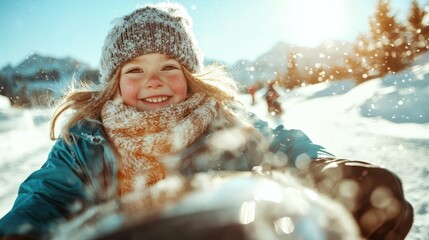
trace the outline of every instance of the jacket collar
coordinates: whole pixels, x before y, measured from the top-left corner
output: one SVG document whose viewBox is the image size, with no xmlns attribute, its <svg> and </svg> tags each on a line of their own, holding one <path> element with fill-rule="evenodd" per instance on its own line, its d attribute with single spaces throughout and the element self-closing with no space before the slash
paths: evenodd
<svg viewBox="0 0 429 240">
<path fill-rule="evenodd" d="M 107 140 L 107 135 L 103 126 L 101 122 L 99 121 L 95 121 L 83 120 L 76 124 L 71 128 L 69 132 L 72 134 L 89 142 L 96 145 L 105 143 Z"/>
</svg>

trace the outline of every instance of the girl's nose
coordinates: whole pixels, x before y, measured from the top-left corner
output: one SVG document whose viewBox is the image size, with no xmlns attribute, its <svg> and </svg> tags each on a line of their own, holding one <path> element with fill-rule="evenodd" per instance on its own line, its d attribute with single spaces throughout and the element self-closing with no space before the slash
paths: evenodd
<svg viewBox="0 0 429 240">
<path fill-rule="evenodd" d="M 153 74 L 148 80 L 147 84 L 147 88 L 158 88 L 163 86 L 163 82 L 162 81 L 157 74 Z"/>
</svg>

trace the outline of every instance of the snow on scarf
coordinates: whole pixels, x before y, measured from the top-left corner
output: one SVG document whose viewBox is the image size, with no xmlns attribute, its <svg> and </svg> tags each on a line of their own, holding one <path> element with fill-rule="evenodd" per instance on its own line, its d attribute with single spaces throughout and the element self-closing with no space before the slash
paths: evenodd
<svg viewBox="0 0 429 240">
<path fill-rule="evenodd" d="M 123 195 L 141 187 L 149 186 L 166 177 L 169 173 L 165 165 L 158 159 L 163 156 L 170 155 L 179 152 L 198 138 L 207 128 L 217 115 L 216 102 L 200 93 L 196 93 L 184 102 L 164 108 L 150 111 L 139 111 L 134 108 L 121 103 L 118 104 L 113 101 L 106 102 L 101 113 L 102 121 L 109 137 L 121 156 L 120 161 L 120 167 L 118 176 L 119 180 L 119 193 Z"/>
</svg>

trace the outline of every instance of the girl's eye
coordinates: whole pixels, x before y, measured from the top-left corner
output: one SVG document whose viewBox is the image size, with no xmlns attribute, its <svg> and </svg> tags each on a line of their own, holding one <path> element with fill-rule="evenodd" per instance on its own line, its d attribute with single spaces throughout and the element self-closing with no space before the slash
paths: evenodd
<svg viewBox="0 0 429 240">
<path fill-rule="evenodd" d="M 172 70 L 179 69 L 177 66 L 173 65 L 168 65 L 164 67 L 163 66 L 162 70 Z"/>
<path fill-rule="evenodd" d="M 139 68 L 134 68 L 127 70 L 126 73 L 143 73 L 143 70 Z"/>
</svg>

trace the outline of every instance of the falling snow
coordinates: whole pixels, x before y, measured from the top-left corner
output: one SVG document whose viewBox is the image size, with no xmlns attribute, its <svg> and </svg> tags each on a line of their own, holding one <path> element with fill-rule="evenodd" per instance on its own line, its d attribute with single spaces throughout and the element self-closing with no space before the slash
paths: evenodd
<svg viewBox="0 0 429 240">
<path fill-rule="evenodd" d="M 415 208 L 415 222 L 407 239 L 422 240 L 429 236 L 429 167 L 429 139 L 428 135 L 429 125 L 429 109 L 426 105 L 429 101 L 429 55 L 423 55 L 407 70 L 381 78 L 371 80 L 357 86 L 350 80 L 313 85 L 287 92 L 280 90 L 283 114 L 275 118 L 268 114 L 264 99 L 265 89 L 256 92 L 256 103 L 251 105 L 250 95 L 243 95 L 242 100 L 253 111 L 274 126 L 282 122 L 287 128 L 297 128 L 303 130 L 315 142 L 324 146 L 331 152 L 342 158 L 367 161 L 387 167 L 398 174 L 402 179 L 406 197 Z M 18 185 L 32 172 L 40 167 L 46 159 L 53 142 L 49 140 L 48 129 L 48 120 L 52 113 L 51 109 L 40 109 L 22 110 L 11 108 L 7 101 L 0 99 L 0 172 L 0 217 L 10 209 L 17 194 Z M 278 225 L 282 228 L 290 219 L 279 219 Z M 281 231 L 290 231 L 286 227 Z"/>
</svg>

